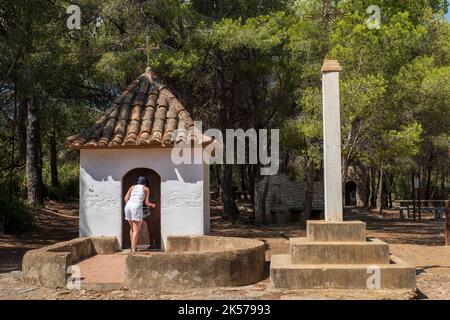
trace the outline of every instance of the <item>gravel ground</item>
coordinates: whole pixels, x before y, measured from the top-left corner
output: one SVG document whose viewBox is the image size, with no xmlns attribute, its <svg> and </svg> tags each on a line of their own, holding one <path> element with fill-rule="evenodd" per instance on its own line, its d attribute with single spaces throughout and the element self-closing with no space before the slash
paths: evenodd
<svg viewBox="0 0 450 320">
<path fill-rule="evenodd" d="M 7 235 L 0 235 L 0 299 L 49 299 L 53 300 L 80 299 L 238 299 L 450 299 L 450 247 L 443 246 L 443 235 L 444 219 L 436 220 L 426 214 L 421 222 L 414 222 L 410 220 L 399 220 L 397 212 L 386 212 L 382 214 L 353 211 L 347 212 L 345 218 L 366 221 L 369 237 L 376 237 L 390 244 L 391 253 L 416 266 L 417 270 L 417 293 L 397 291 L 313 290 L 289 291 L 270 288 L 268 274 L 264 280 L 250 286 L 226 288 L 218 288 L 165 292 L 154 292 L 150 290 L 114 290 L 106 291 L 51 289 L 28 287 L 22 283 L 20 269 L 22 256 L 27 250 L 76 237 L 78 221 L 76 204 L 64 205 L 50 202 L 41 213 L 38 219 L 39 228 L 33 233 L 19 236 Z M 297 224 L 278 226 L 231 225 L 214 218 L 212 225 L 212 235 L 248 237 L 263 240 L 267 246 L 266 260 L 269 261 L 272 253 L 287 253 L 290 237 L 305 236 L 305 227 Z"/>
</svg>

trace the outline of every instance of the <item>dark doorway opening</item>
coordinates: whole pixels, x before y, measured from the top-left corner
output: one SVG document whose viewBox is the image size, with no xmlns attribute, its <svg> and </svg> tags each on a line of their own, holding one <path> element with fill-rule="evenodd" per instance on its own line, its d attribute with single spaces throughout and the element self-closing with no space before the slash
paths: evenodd
<svg viewBox="0 0 450 320">
<path fill-rule="evenodd" d="M 122 221 L 123 225 L 122 246 L 124 248 L 130 248 L 131 244 L 130 239 L 130 228 L 128 223 L 125 219 L 124 212 L 124 208 L 125 204 L 123 199 L 130 187 L 136 183 L 139 176 L 144 176 L 148 178 L 150 182 L 150 192 L 149 201 L 155 203 L 156 207 L 152 209 L 150 217 L 146 218 L 141 225 L 138 248 L 161 249 L 161 224 L 160 220 L 161 190 L 160 192 L 161 179 L 159 175 L 153 170 L 146 168 L 136 168 L 128 172 L 122 179 Z"/>
<path fill-rule="evenodd" d="M 357 184 L 352 181 L 348 181 L 345 185 L 345 206 L 356 206 L 357 204 L 356 194 L 357 188 Z"/>
</svg>

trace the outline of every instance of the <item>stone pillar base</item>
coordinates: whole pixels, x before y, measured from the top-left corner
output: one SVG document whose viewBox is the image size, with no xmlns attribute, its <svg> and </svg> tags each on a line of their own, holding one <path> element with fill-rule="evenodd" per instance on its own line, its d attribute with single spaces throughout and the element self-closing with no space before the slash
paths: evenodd
<svg viewBox="0 0 450 320">
<path fill-rule="evenodd" d="M 377 239 L 366 239 L 366 223 L 359 221 L 331 222 L 324 221 L 307 221 L 307 238 L 290 238 L 289 254 L 272 255 L 270 270 L 271 283 L 275 288 L 296 289 L 400 289 L 411 291 L 416 290 L 415 268 L 397 257 L 389 254 L 389 248 L 388 244 Z M 376 279 L 376 274 L 380 276 Z"/>
<path fill-rule="evenodd" d="M 321 220 L 309 220 L 306 225 L 307 235 L 307 239 L 310 241 L 366 241 L 366 223 L 361 221 L 352 221 L 336 222 L 332 222 Z"/>
</svg>

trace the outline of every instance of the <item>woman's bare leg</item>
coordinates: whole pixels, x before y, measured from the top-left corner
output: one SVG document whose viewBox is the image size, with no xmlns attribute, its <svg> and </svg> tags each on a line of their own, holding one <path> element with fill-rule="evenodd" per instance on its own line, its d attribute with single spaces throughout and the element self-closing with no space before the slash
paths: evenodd
<svg viewBox="0 0 450 320">
<path fill-rule="evenodd" d="M 130 240 L 131 248 L 133 248 L 133 225 L 131 221 L 129 220 L 127 220 L 129 224 L 130 230 Z"/>
<path fill-rule="evenodd" d="M 139 232 L 142 221 L 132 221 L 133 225 L 132 243 L 132 251 L 136 251 L 137 247 L 138 241 Z"/>
</svg>

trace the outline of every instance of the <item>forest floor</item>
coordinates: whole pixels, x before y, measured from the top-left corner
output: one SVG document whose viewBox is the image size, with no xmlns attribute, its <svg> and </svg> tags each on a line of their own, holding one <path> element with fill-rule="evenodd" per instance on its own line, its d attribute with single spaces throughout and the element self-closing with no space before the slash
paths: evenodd
<svg viewBox="0 0 450 320">
<path fill-rule="evenodd" d="M 386 211 L 381 214 L 374 212 L 363 212 L 359 210 L 347 210 L 345 220 L 361 220 L 367 223 L 368 236 L 378 238 L 390 244 L 391 253 L 416 266 L 417 272 L 417 294 L 408 296 L 401 292 L 326 290 L 283 291 L 270 288 L 268 276 L 254 285 L 242 287 L 201 289 L 185 291 L 163 292 L 128 290 L 95 291 L 89 290 L 47 289 L 26 286 L 21 279 L 21 260 L 27 250 L 78 237 L 78 203 L 64 204 L 49 202 L 37 217 L 37 230 L 31 233 L 19 235 L 0 234 L 0 299 L 414 299 L 450 299 L 450 247 L 445 247 L 443 237 L 444 219 L 435 219 L 430 215 L 424 214 L 421 222 L 398 219 L 398 211 Z M 273 254 L 288 252 L 289 237 L 305 236 L 305 226 L 295 223 L 279 226 L 260 226 L 243 223 L 234 226 L 218 217 L 212 217 L 211 231 L 213 235 L 255 238 L 264 241 L 267 246 L 266 261 Z M 244 217 L 248 211 L 244 204 L 239 207 Z M 220 207 L 212 206 L 212 213 L 220 211 Z"/>
</svg>

